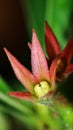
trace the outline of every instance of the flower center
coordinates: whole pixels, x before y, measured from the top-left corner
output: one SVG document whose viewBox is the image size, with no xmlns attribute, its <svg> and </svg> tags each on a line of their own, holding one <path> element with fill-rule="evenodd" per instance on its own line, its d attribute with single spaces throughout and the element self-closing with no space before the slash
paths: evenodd
<svg viewBox="0 0 73 130">
<path fill-rule="evenodd" d="M 49 92 L 51 87 L 49 83 L 46 81 L 41 81 L 40 83 L 35 85 L 34 87 L 34 91 L 37 97 L 39 97 L 39 98 L 45 95 Z"/>
</svg>

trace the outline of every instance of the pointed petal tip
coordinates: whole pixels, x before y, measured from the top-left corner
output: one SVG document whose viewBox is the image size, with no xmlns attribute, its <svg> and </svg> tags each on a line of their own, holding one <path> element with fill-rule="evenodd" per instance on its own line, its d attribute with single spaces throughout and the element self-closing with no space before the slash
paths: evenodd
<svg viewBox="0 0 73 130">
<path fill-rule="evenodd" d="M 57 39 L 51 27 L 48 23 L 49 22 L 45 21 L 45 40 L 46 50 L 48 55 L 50 59 L 53 59 L 56 55 L 60 53 L 60 47 Z"/>
<path fill-rule="evenodd" d="M 48 24 L 47 20 L 45 20 L 45 26 L 49 25 Z"/>
<path fill-rule="evenodd" d="M 32 44 L 29 42 L 28 43 L 28 46 L 31 51 Z"/>
<path fill-rule="evenodd" d="M 45 20 L 45 23 L 47 23 L 47 20 Z"/>
<path fill-rule="evenodd" d="M 35 39 L 36 36 L 37 38 L 36 33 L 35 29 L 34 28 L 32 31 L 32 39 Z"/>
<path fill-rule="evenodd" d="M 35 31 L 33 31 L 32 40 L 32 46 L 31 53 L 31 57 L 32 71 L 33 73 L 39 80 L 46 79 L 46 80 L 49 79 L 49 73 L 47 62 L 42 48 L 39 40 L 37 36 Z M 46 78 L 47 76 L 48 78 Z"/>
<path fill-rule="evenodd" d="M 4 47 L 3 49 L 6 54 L 7 50 L 7 49 Z"/>
<path fill-rule="evenodd" d="M 52 30 L 50 26 L 47 21 L 46 19 L 45 24 L 46 27 L 45 30 L 46 32 L 46 29 L 48 29 Z"/>
<path fill-rule="evenodd" d="M 9 60 L 10 55 L 11 55 L 7 48 L 4 47 L 4 49 L 3 47 L 4 51 L 6 54 Z"/>
<path fill-rule="evenodd" d="M 9 52 L 7 48 L 4 47 L 4 49 L 3 47 L 4 51 L 6 54 L 10 62 L 11 64 L 12 62 L 12 58 L 13 60 L 12 56 L 13 57 L 11 53 Z"/>
<path fill-rule="evenodd" d="M 4 48 L 4 50 L 9 60 L 15 74 L 17 78 L 23 85 L 23 86 L 27 87 L 25 88 L 29 90 L 27 91 L 31 91 L 29 92 L 33 93 L 33 85 L 37 82 L 37 78 L 36 80 L 35 76 L 33 76 L 33 74 L 19 62 L 6 48 Z"/>
<path fill-rule="evenodd" d="M 61 53 L 60 57 L 65 60 L 66 64 L 69 64 L 72 58 L 73 52 L 73 36 L 69 41 L 68 43 Z"/>
<path fill-rule="evenodd" d="M 32 29 L 32 33 L 35 33 L 36 32 L 35 29 Z"/>
<path fill-rule="evenodd" d="M 39 43 L 39 39 L 35 30 L 34 28 L 32 31 L 32 34 L 32 43 L 36 43 L 34 42 L 33 41 L 37 40 Z"/>
<path fill-rule="evenodd" d="M 11 96 L 16 98 L 25 100 L 34 101 L 34 97 L 28 92 L 20 92 L 14 91 L 16 92 L 7 92 L 7 94 Z"/>
</svg>

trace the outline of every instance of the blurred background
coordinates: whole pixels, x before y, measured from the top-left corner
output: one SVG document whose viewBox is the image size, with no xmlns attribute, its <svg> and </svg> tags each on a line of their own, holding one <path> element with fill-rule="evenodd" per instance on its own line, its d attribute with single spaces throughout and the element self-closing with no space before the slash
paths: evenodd
<svg viewBox="0 0 73 130">
<path fill-rule="evenodd" d="M 0 105 L 0 130 L 14 130 L 12 129 L 21 130 L 61 130 L 59 129 L 73 130 L 73 126 L 70 126 L 73 124 L 71 115 L 68 115 L 68 118 L 67 115 L 60 110 L 58 111 L 61 112 L 61 118 L 63 118 L 63 122 L 59 119 L 54 117 L 52 112 L 48 107 L 41 105 L 37 104 L 33 104 L 29 102 L 25 101 L 22 101 L 11 98 L 7 96 L 6 92 L 13 90 L 16 91 L 24 91 L 24 88 L 16 78 L 11 67 L 9 62 L 3 50 L 3 47 L 5 47 L 23 64 L 30 70 L 31 70 L 30 57 L 30 51 L 27 45 L 28 41 L 30 41 L 31 43 L 32 31 L 33 27 L 35 29 L 40 41 L 44 51 L 45 53 L 44 32 L 44 28 L 45 20 L 47 20 L 55 34 L 60 44 L 61 49 L 63 49 L 66 45 L 67 44 L 69 39 L 73 36 L 73 0 L 34 0 L 0 0 L 0 90 L 1 94 Z M 73 102 L 73 74 L 71 74 L 67 79 L 60 84 L 59 85 L 59 90 L 72 104 Z M 64 122 L 65 123 L 64 127 L 62 127 Z M 65 118 L 62 116 L 65 114 Z M 73 113 L 70 109 L 71 114 Z M 69 109 L 71 108 L 66 108 Z"/>
</svg>

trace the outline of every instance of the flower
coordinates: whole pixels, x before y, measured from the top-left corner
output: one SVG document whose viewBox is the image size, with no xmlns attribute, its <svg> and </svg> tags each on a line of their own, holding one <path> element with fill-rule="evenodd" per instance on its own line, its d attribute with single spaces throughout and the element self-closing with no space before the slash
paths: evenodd
<svg viewBox="0 0 73 130">
<path fill-rule="evenodd" d="M 71 62 L 71 60 L 73 53 L 73 38 L 70 39 L 66 47 L 61 51 L 58 41 L 55 36 L 52 30 L 48 24 L 49 23 L 45 22 L 45 38 L 46 50 L 49 57 L 48 63 L 50 67 L 51 62 L 52 64 L 53 59 L 58 56 L 57 66 L 56 73 L 56 79 L 60 81 L 64 78 L 68 76 L 69 74 L 73 72 L 73 64 L 69 62 Z"/>
<path fill-rule="evenodd" d="M 50 70 L 49 70 L 46 58 L 45 57 L 44 53 L 42 49 L 39 41 L 34 30 L 33 29 L 32 38 L 32 44 L 29 44 L 29 45 L 31 49 L 31 61 L 32 69 L 32 73 L 19 62 L 5 47 L 4 50 L 10 62 L 15 74 L 18 79 L 23 85 L 24 86 L 25 86 L 28 91 L 26 92 L 8 92 L 8 94 L 14 97 L 21 99 L 31 100 L 34 101 L 34 99 L 37 100 L 39 100 L 44 97 L 48 97 L 52 95 L 52 94 L 55 90 L 56 89 L 55 80 L 55 74 L 57 66 L 56 67 L 57 58 L 53 61 L 51 65 Z"/>
</svg>

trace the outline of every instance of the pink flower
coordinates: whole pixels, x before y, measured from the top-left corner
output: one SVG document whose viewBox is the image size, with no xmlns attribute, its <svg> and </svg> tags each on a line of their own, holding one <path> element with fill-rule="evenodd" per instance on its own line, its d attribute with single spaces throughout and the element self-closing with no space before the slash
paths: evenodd
<svg viewBox="0 0 73 130">
<path fill-rule="evenodd" d="M 32 101 L 37 100 L 39 100 L 44 97 L 48 97 L 52 95 L 52 94 L 55 90 L 56 89 L 55 80 L 56 68 L 57 68 L 56 64 L 57 62 L 57 58 L 54 60 L 53 61 L 51 65 L 50 70 L 49 70 L 48 66 L 44 53 L 42 49 L 39 41 L 34 30 L 33 29 L 32 40 L 32 44 L 29 43 L 29 47 L 31 48 L 31 61 L 32 69 L 32 73 L 19 62 L 5 47 L 4 50 L 10 62 L 15 74 L 18 79 L 28 91 L 26 92 L 8 92 L 8 94 L 14 97 L 21 99 L 32 100 Z"/>
<path fill-rule="evenodd" d="M 73 72 L 73 64 L 69 63 L 71 62 L 71 60 L 73 53 L 73 38 L 71 38 L 67 45 L 64 49 L 64 50 L 61 51 L 59 44 L 52 30 L 46 21 L 45 26 L 45 40 L 47 53 L 49 57 L 48 63 L 50 67 L 51 62 L 52 64 L 53 59 L 58 56 L 57 67 L 56 72 L 56 76 L 57 80 L 61 80 L 71 73 Z"/>
</svg>

